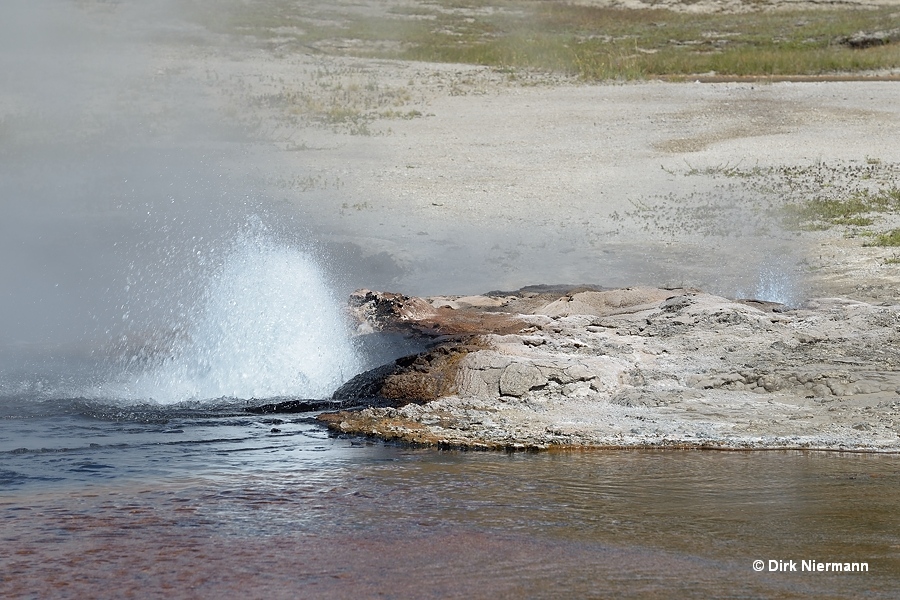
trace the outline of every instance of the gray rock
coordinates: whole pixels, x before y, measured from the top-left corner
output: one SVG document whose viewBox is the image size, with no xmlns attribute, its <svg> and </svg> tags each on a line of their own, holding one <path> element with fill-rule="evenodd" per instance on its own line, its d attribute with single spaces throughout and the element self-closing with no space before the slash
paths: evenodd
<svg viewBox="0 0 900 600">
<path fill-rule="evenodd" d="M 506 395 L 520 397 L 532 389 L 543 386 L 547 384 L 547 379 L 537 367 L 529 363 L 512 363 L 504 369 L 499 381 L 501 394 Z"/>
<path fill-rule="evenodd" d="M 677 312 L 684 308 L 694 303 L 690 296 L 683 295 L 681 296 L 676 296 L 669 298 L 659 305 L 660 310 L 667 312 Z"/>
<path fill-rule="evenodd" d="M 484 375 L 487 371 L 482 371 L 471 369 L 463 369 L 461 372 L 457 381 L 457 393 L 462 397 L 486 397 L 491 398 L 496 397 L 498 390 L 498 384 L 495 380 L 492 385 L 491 382 L 485 380 Z"/>
<path fill-rule="evenodd" d="M 825 385 L 821 384 L 815 384 L 812 388 L 812 392 L 817 396 L 828 396 L 832 395 L 831 389 Z"/>
<path fill-rule="evenodd" d="M 589 367 L 579 363 L 569 367 L 565 372 L 575 381 L 585 381 L 593 379 L 596 375 Z"/>
</svg>

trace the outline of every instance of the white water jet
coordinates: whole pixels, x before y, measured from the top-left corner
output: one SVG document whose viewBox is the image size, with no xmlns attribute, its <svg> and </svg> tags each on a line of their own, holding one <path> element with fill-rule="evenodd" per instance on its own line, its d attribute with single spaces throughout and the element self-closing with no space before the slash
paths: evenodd
<svg viewBox="0 0 900 600">
<path fill-rule="evenodd" d="M 202 288 L 196 314 L 191 315 L 185 333 L 175 340 L 163 357 L 156 356 L 118 390 L 106 386 L 105 393 L 133 400 L 151 400 L 165 404 L 189 400 L 204 400 L 218 398 L 265 398 L 280 397 L 323 398 L 362 369 L 362 360 L 351 344 L 346 324 L 319 268 L 311 257 L 301 250 L 256 236 L 239 241 L 205 283 L 197 282 Z"/>
<path fill-rule="evenodd" d="M 752 297 L 756 299 L 783 304 L 789 306 L 795 305 L 797 301 L 797 292 L 795 282 L 796 276 L 782 265 L 774 264 L 766 264 L 761 267 L 757 284 Z"/>
</svg>

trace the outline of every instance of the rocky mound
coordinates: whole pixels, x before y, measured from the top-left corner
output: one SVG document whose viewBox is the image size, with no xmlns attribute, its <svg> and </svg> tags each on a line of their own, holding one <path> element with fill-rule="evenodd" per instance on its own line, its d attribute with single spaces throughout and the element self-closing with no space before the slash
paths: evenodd
<svg viewBox="0 0 900 600">
<path fill-rule="evenodd" d="M 631 288 L 606 290 L 586 285 L 580 288 L 540 287 L 477 296 L 420 298 L 362 290 L 351 296 L 350 309 L 362 335 L 376 331 L 399 331 L 433 340 L 429 350 L 359 376 L 336 392 L 335 400 L 366 400 L 370 408 L 325 413 L 318 417 L 336 431 L 428 444 L 475 448 L 625 447 L 796 448 L 900 452 L 900 308 L 832 298 L 814 300 L 799 308 L 751 300 L 731 300 L 688 289 Z"/>
</svg>

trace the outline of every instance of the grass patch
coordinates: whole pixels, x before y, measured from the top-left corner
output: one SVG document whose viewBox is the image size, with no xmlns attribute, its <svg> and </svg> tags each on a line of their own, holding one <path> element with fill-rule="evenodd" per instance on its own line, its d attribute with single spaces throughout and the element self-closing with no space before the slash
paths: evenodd
<svg viewBox="0 0 900 600">
<path fill-rule="evenodd" d="M 441 15 L 433 22 L 418 23 L 420 30 L 401 39 L 404 49 L 395 57 L 419 60 L 471 63 L 499 67 L 527 68 L 568 73 L 589 80 L 687 76 L 704 73 L 738 76 L 761 75 L 812 75 L 900 67 L 900 44 L 888 44 L 865 49 L 852 49 L 838 42 L 858 31 L 875 30 L 891 20 L 890 10 L 750 13 L 739 15 L 691 15 L 664 10 L 635 10 L 565 5 L 552 2 L 513 3 L 519 11 L 501 11 L 463 20 L 459 14 Z"/>
<path fill-rule="evenodd" d="M 691 14 L 660 9 L 641 10 L 573 5 L 547 0 L 439 0 L 415 6 L 383 5 L 377 13 L 354 11 L 351 5 L 313 6 L 282 0 L 258 0 L 234 4 L 232 10 L 203 19 L 212 29 L 249 36 L 277 45 L 282 50 L 301 49 L 348 55 L 476 64 L 506 69 L 529 69 L 565 73 L 588 80 L 663 77 L 678 78 L 711 73 L 728 76 L 767 76 L 816 75 L 900 68 L 900 32 L 883 43 L 864 48 L 853 48 L 845 41 L 856 33 L 882 31 L 900 23 L 896 6 L 862 10 L 830 9 L 806 11 L 757 11 L 738 14 Z"/>
<path fill-rule="evenodd" d="M 866 246 L 889 247 L 900 247 L 900 229 L 894 229 L 888 232 L 876 235 L 874 239 L 864 244 Z"/>
<path fill-rule="evenodd" d="M 857 226 L 869 226 L 875 224 L 874 215 L 880 213 L 892 213 L 900 210 L 900 187 L 887 187 L 876 191 L 860 190 L 852 192 L 845 196 L 827 197 L 818 196 L 796 203 L 789 204 L 785 210 L 788 223 L 799 229 L 814 230 L 828 229 L 832 225 Z"/>
<path fill-rule="evenodd" d="M 759 167 L 744 167 L 739 164 L 723 164 L 699 168 L 688 164 L 684 175 L 742 179 L 747 189 L 763 196 L 779 200 L 767 210 L 775 210 L 781 214 L 783 224 L 789 229 L 812 231 L 827 230 L 834 226 L 867 227 L 875 224 L 880 215 L 900 214 L 900 166 L 884 163 L 879 159 L 868 158 L 863 162 L 854 162 L 835 165 L 822 162 L 807 166 Z"/>
<path fill-rule="evenodd" d="M 663 233 L 675 223 L 675 234 L 688 228 L 704 235 L 731 235 L 760 234 L 769 228 L 792 236 L 802 231 L 825 231 L 841 226 L 846 237 L 866 239 L 870 246 L 890 246 L 897 237 L 896 231 L 886 231 L 897 226 L 900 216 L 900 165 L 868 158 L 863 161 L 831 163 L 818 162 L 810 165 L 767 167 L 724 163 L 700 168 L 687 163 L 684 169 L 666 169 L 672 177 L 699 176 L 724 180 L 717 193 L 695 199 L 670 193 L 643 199 L 628 214 L 645 223 L 647 231 L 655 229 Z"/>
<path fill-rule="evenodd" d="M 857 216 L 855 217 L 849 217 L 836 219 L 832 222 L 836 225 L 853 226 L 866 227 L 874 224 L 874 218 Z"/>
<path fill-rule="evenodd" d="M 247 96 L 247 101 L 251 107 L 259 109 L 273 109 L 295 123 L 303 121 L 328 127 L 336 131 L 357 135 L 376 135 L 377 131 L 369 126 L 379 119 L 400 119 L 407 120 L 423 117 L 422 113 L 407 106 L 412 100 L 410 92 L 406 87 L 380 82 L 374 74 L 364 69 L 345 67 L 331 68 L 324 66 L 315 68 L 304 81 L 287 84 L 273 76 L 259 79 L 261 91 Z"/>
</svg>

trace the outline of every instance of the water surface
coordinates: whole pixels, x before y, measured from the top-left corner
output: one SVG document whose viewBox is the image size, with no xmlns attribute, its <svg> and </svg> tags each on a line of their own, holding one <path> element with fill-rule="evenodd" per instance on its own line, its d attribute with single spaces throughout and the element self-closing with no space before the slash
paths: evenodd
<svg viewBox="0 0 900 600">
<path fill-rule="evenodd" d="M 122 408 L 84 401 L 31 402 L 29 411 L 13 411 L 7 398 L 0 422 L 0 513 L 2 520 L 0 597 L 96 597 L 114 588 L 116 597 L 385 598 L 552 597 L 893 598 L 900 582 L 900 458 L 894 456 L 788 452 L 619 451 L 516 454 L 446 451 L 393 446 L 360 438 L 333 438 L 303 415 L 243 415 L 239 405 Z M 868 573 L 754 572 L 753 560 L 805 561 L 868 562 Z"/>
</svg>

